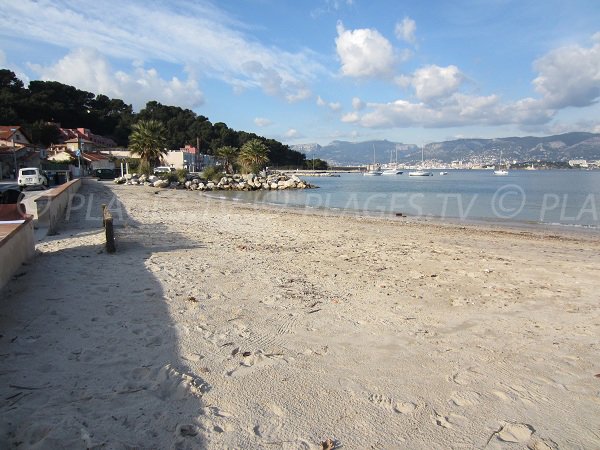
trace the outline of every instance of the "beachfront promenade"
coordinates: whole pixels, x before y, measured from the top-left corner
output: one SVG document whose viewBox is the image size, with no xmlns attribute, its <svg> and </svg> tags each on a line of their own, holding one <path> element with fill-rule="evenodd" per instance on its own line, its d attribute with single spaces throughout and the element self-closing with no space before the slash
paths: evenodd
<svg viewBox="0 0 600 450">
<path fill-rule="evenodd" d="M 344 448 L 593 448 L 597 443 L 598 342 L 600 316 L 596 297 L 600 244 L 595 236 L 563 236 L 544 232 L 500 230 L 378 218 L 343 217 L 219 201 L 197 192 L 97 183 L 83 185 L 58 232 L 36 243 L 37 256 L 2 292 L 0 354 L 2 358 L 0 446 L 143 448 L 317 448 L 328 438 Z M 100 204 L 108 204 L 116 223 L 117 253 L 105 253 Z"/>
</svg>

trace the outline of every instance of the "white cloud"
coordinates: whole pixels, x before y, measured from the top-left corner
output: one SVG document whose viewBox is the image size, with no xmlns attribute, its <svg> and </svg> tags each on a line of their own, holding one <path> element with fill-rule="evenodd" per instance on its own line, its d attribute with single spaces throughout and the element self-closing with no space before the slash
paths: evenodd
<svg viewBox="0 0 600 450">
<path fill-rule="evenodd" d="M 311 97 L 312 93 L 309 89 L 303 86 L 298 86 L 296 90 L 292 91 L 285 96 L 286 100 L 290 103 L 294 103 L 300 101 L 305 100 Z"/>
<path fill-rule="evenodd" d="M 539 73 L 533 82 L 536 91 L 544 98 L 546 106 L 550 108 L 585 107 L 597 102 L 600 96 L 600 32 L 593 36 L 594 45 L 588 48 L 575 45 L 559 48 L 551 52 L 535 61 L 534 67 Z"/>
<path fill-rule="evenodd" d="M 453 65 L 442 67 L 434 65 L 430 65 L 421 68 L 415 71 L 411 79 L 410 83 L 414 89 L 416 97 L 420 100 L 426 102 L 430 102 L 442 98 L 447 97 L 457 91 L 464 79 L 464 77 L 457 67 Z"/>
<path fill-rule="evenodd" d="M 547 123 L 552 117 L 553 112 L 544 108 L 540 100 L 526 99 L 517 102 L 503 104 L 498 96 L 494 95 L 484 96 L 475 96 L 456 93 L 445 99 L 443 103 L 431 105 L 423 102 L 415 103 L 404 100 L 398 100 L 387 103 L 371 103 L 367 105 L 369 111 L 353 121 L 367 128 L 403 128 L 417 126 L 436 128 L 479 125 L 498 125 L 515 124 L 519 125 Z M 349 116 L 354 119 L 357 117 Z"/>
<path fill-rule="evenodd" d="M 394 50 L 389 41 L 376 30 L 372 29 L 366 29 L 346 30 L 341 22 L 338 22 L 337 28 L 336 49 L 342 65 L 341 70 L 343 75 L 353 77 L 363 77 L 386 76 L 391 74 L 395 60 Z"/>
<path fill-rule="evenodd" d="M 340 9 L 343 4 L 347 5 L 349 6 L 353 4 L 353 0 L 326 0 L 327 4 L 333 7 L 333 9 L 338 10 Z"/>
<path fill-rule="evenodd" d="M 349 112 L 351 113 L 344 114 L 341 119 L 342 122 L 347 123 L 354 123 L 359 122 L 360 118 L 359 114 L 356 112 Z"/>
<path fill-rule="evenodd" d="M 285 137 L 291 139 L 301 137 L 299 131 L 293 128 L 289 128 L 284 134 Z"/>
<path fill-rule="evenodd" d="M 258 117 L 254 119 L 254 123 L 258 126 L 260 127 L 264 127 L 268 126 L 272 124 L 272 121 L 266 118 L 262 118 Z"/>
<path fill-rule="evenodd" d="M 294 100 L 299 95 L 298 86 L 328 72 L 313 57 L 309 51 L 288 52 L 275 47 L 262 45 L 247 31 L 247 26 L 233 19 L 210 0 L 198 0 L 194 2 L 152 3 L 152 8 L 142 1 L 104 0 L 100 2 L 89 0 L 73 2 L 50 0 L 7 0 L 2 4 L 3 23 L 0 34 L 9 38 L 14 35 L 68 49 L 81 47 L 98 49 L 110 58 L 146 61 L 162 61 L 188 67 L 194 70 L 197 77 L 206 76 L 217 78 L 228 83 L 238 92 L 252 88 L 259 88 L 270 95 L 275 95 Z M 252 66 L 257 70 L 247 70 Z"/>
<path fill-rule="evenodd" d="M 416 44 L 416 35 L 415 37 L 416 29 L 416 22 L 412 19 L 406 16 L 402 21 L 397 23 L 395 27 L 395 33 L 398 39 L 405 41 L 411 44 Z"/>
<path fill-rule="evenodd" d="M 196 81 L 188 77 L 185 81 L 175 77 L 170 80 L 162 79 L 154 68 L 146 69 L 142 66 L 133 67 L 131 72 L 117 71 L 113 70 L 105 57 L 93 49 L 75 49 L 52 66 L 31 65 L 32 69 L 39 75 L 42 80 L 52 80 L 75 86 L 81 89 L 115 98 L 120 98 L 133 105 L 135 109 L 140 109 L 150 100 L 155 100 L 165 104 L 191 108 L 201 105 L 203 101 L 203 95 Z"/>
<path fill-rule="evenodd" d="M 364 108 L 365 106 L 365 104 L 361 99 L 357 97 L 353 97 L 352 101 L 352 105 L 353 109 L 358 110 L 360 110 Z"/>
<path fill-rule="evenodd" d="M 342 107 L 341 103 L 337 102 L 326 102 L 321 96 L 317 96 L 316 104 L 321 107 L 326 107 L 333 111 L 339 111 Z"/>
</svg>

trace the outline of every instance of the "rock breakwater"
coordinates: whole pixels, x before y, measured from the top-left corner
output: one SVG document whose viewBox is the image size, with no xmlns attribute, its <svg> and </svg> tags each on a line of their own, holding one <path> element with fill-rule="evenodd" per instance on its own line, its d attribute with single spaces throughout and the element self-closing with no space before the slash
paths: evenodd
<svg viewBox="0 0 600 450">
<path fill-rule="evenodd" d="M 115 178 L 114 182 L 117 184 L 140 185 L 148 186 L 158 188 L 167 188 L 206 191 L 224 190 L 243 191 L 268 190 L 305 189 L 312 189 L 317 187 L 301 179 L 295 175 L 290 176 L 282 174 L 271 174 L 266 176 L 262 176 L 254 174 L 223 176 L 218 181 L 212 180 L 207 180 L 200 177 L 192 176 L 188 177 L 185 181 L 172 181 L 152 175 L 148 176 L 135 174 L 128 174 L 122 177 Z"/>
</svg>

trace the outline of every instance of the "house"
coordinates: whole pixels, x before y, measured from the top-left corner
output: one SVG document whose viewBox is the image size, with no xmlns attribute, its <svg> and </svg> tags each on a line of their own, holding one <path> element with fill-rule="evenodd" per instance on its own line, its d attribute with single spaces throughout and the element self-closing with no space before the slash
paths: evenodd
<svg viewBox="0 0 600 450">
<path fill-rule="evenodd" d="M 111 147 L 115 147 L 116 143 L 111 139 L 92 133 L 88 128 L 77 128 L 71 129 L 58 127 L 61 137 L 60 141 L 63 143 L 76 144 L 80 145 L 83 144 L 87 150 Z M 74 148 L 81 148 L 79 145 Z"/>
<path fill-rule="evenodd" d="M 38 152 L 37 165 L 34 166 L 39 168 L 39 150 L 32 146 L 30 141 L 24 133 L 21 127 L 17 125 L 0 126 L 0 179 L 7 178 L 14 178 L 19 168 L 24 167 L 28 162 L 24 158 L 31 158 L 33 153 Z"/>
<path fill-rule="evenodd" d="M 176 169 L 186 169 L 189 171 L 196 171 L 199 169 L 197 159 L 198 152 L 196 148 L 189 145 L 186 145 L 185 147 L 178 150 L 169 150 L 167 154 L 163 157 L 162 162 L 163 165 L 172 167 Z"/>
<path fill-rule="evenodd" d="M 97 151 L 87 152 L 78 152 L 67 148 L 60 149 L 55 149 L 49 153 L 48 160 L 49 161 L 60 164 L 69 164 L 71 171 L 77 176 L 84 176 L 90 174 L 97 169 L 115 169 L 114 159 L 107 155 Z M 81 166 L 81 173 L 79 170 Z"/>
<path fill-rule="evenodd" d="M 16 125 L 11 126 L 0 126 L 0 146 L 13 146 L 13 144 L 18 146 L 23 145 L 30 145 L 31 143 L 29 139 L 25 135 L 22 130 L 20 126 Z"/>
</svg>

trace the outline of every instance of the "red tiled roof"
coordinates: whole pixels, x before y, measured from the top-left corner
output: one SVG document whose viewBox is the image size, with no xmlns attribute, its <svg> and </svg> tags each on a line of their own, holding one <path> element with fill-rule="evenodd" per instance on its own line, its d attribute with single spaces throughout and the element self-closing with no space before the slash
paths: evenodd
<svg viewBox="0 0 600 450">
<path fill-rule="evenodd" d="M 20 126 L 14 125 L 12 126 L 0 126 L 0 139 L 3 139 L 8 140 L 14 133 L 20 129 Z"/>
<path fill-rule="evenodd" d="M 103 160 L 108 160 L 108 156 L 98 153 L 82 153 L 82 158 L 91 162 Z"/>
</svg>

